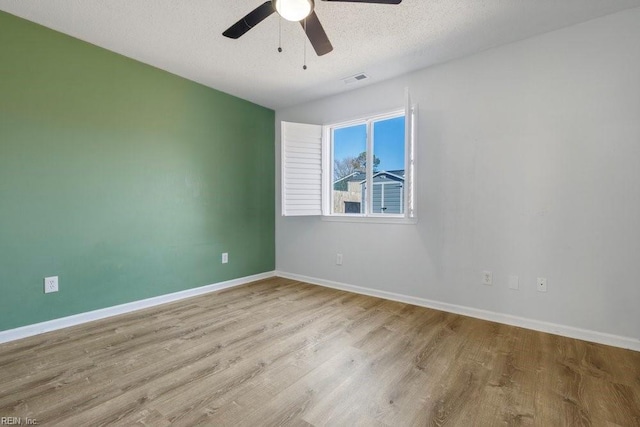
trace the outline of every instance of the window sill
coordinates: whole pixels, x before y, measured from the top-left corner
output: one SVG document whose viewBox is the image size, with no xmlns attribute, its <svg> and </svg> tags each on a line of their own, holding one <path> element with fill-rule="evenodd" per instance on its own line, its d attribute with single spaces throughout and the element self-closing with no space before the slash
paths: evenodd
<svg viewBox="0 0 640 427">
<path fill-rule="evenodd" d="M 321 217 L 322 221 L 333 222 L 365 223 L 388 224 L 405 224 L 403 225 L 418 224 L 418 218 L 391 217 L 367 216 L 358 216 L 334 215 L 330 216 L 324 215 Z"/>
</svg>

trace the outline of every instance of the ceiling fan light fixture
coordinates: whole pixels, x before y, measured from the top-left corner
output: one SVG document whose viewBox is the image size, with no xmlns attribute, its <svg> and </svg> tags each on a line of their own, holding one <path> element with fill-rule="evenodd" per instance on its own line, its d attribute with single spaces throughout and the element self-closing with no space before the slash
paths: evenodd
<svg viewBox="0 0 640 427">
<path fill-rule="evenodd" d="M 289 21 L 298 22 L 310 15 L 313 10 L 314 6 L 313 0 L 274 0 L 274 6 L 279 15 Z"/>
</svg>

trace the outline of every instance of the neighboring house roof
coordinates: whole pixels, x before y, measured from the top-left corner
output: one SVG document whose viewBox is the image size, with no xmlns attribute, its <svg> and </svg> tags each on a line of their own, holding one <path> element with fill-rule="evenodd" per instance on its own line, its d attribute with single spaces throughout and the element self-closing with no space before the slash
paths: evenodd
<svg viewBox="0 0 640 427">
<path fill-rule="evenodd" d="M 366 175 L 364 172 L 357 171 L 335 181 L 334 181 L 333 185 L 333 189 L 339 191 L 347 191 L 349 182 L 359 182 L 364 179 Z"/>
<path fill-rule="evenodd" d="M 352 173 L 333 182 L 334 185 L 340 182 L 352 182 L 357 181 L 359 182 L 365 180 L 366 174 L 360 171 L 357 171 Z M 387 176 L 393 179 L 400 180 L 404 181 L 405 170 L 391 170 L 389 171 L 379 171 L 374 174 L 374 178 L 382 175 Z"/>
<path fill-rule="evenodd" d="M 364 172 L 357 171 L 350 174 L 335 181 L 334 180 L 334 185 L 338 183 L 343 181 L 346 182 L 358 181 L 362 180 L 365 176 Z"/>
<path fill-rule="evenodd" d="M 404 169 L 400 170 L 396 170 L 382 171 L 377 173 L 385 173 L 397 176 L 399 178 L 404 179 L 405 174 L 405 170 Z"/>
<path fill-rule="evenodd" d="M 333 182 L 333 190 L 346 191 L 349 182 L 357 182 L 361 184 L 364 184 L 366 180 L 366 175 L 364 172 L 356 171 Z M 376 172 L 373 176 L 374 181 L 378 182 L 387 180 L 400 182 L 404 182 L 404 170 L 394 170 L 390 171 L 382 171 Z"/>
<path fill-rule="evenodd" d="M 373 181 L 376 182 L 385 181 L 387 180 L 399 182 L 404 182 L 404 170 L 396 170 L 394 171 L 382 171 L 378 172 L 373 175 Z M 363 179 L 360 183 L 363 184 L 367 181 Z"/>
</svg>

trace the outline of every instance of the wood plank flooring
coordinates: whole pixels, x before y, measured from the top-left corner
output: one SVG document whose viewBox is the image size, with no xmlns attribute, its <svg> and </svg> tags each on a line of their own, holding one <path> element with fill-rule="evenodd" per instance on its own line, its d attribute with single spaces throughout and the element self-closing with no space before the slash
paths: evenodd
<svg viewBox="0 0 640 427">
<path fill-rule="evenodd" d="M 28 417 L 43 425 L 185 425 L 255 426 L 264 425 L 327 426 L 411 426 L 434 425 L 471 426 L 516 425 L 553 426 L 640 426 L 640 353 L 537 332 L 385 300 L 319 287 L 276 277 L 236 288 L 0 345 L 0 417 Z"/>
</svg>

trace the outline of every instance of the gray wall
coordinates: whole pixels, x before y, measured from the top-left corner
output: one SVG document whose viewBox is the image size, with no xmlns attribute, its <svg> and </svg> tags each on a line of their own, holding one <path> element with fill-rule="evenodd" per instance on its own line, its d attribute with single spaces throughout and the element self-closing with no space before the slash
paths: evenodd
<svg viewBox="0 0 640 427">
<path fill-rule="evenodd" d="M 640 188 L 640 8 L 631 10 L 491 50 L 348 93 L 276 112 L 276 120 L 329 123 L 401 107 L 404 87 L 408 85 L 419 108 L 418 133 L 418 225 L 362 224 L 322 221 L 319 217 L 276 217 L 276 269 L 317 278 L 628 337 L 640 338 Z M 494 286 L 481 286 L 482 270 L 493 270 Z M 520 291 L 508 290 L 507 275 L 520 276 Z M 548 278 L 548 293 L 534 290 L 537 276 Z M 335 266 L 335 253 L 344 253 L 344 266 Z M 278 134 L 276 136 L 276 159 L 280 159 Z"/>
</svg>

